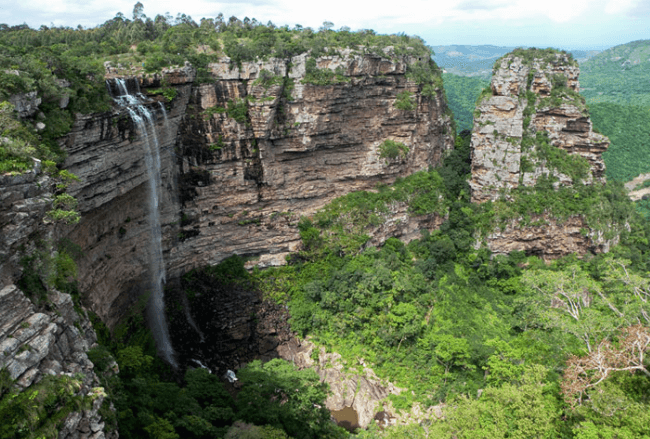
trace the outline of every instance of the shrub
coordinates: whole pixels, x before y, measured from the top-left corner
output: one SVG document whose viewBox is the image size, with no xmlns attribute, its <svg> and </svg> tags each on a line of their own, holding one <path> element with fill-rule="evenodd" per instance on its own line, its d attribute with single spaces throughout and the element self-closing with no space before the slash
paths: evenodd
<svg viewBox="0 0 650 439">
<path fill-rule="evenodd" d="M 412 111 L 416 109 L 415 97 L 410 91 L 406 90 L 401 92 L 397 95 L 396 100 L 394 104 L 395 108 L 404 111 Z"/>
<path fill-rule="evenodd" d="M 393 140 L 387 139 L 379 146 L 380 158 L 393 159 L 399 158 L 404 158 L 409 151 L 409 148 L 405 144 Z"/>
</svg>

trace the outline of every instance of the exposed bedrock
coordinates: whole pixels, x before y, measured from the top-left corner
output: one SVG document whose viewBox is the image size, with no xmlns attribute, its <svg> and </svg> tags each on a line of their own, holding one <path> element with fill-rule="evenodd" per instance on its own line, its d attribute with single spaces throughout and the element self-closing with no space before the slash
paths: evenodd
<svg viewBox="0 0 650 439">
<path fill-rule="evenodd" d="M 228 59 L 208 66 L 214 82 L 198 84 L 191 66 L 164 71 L 162 76 L 129 79 L 129 90 L 141 87 L 143 94 L 152 89 L 173 88 L 177 97 L 163 105 L 163 95 L 150 93 L 149 110 L 155 114 L 162 168 L 161 211 L 164 256 L 168 278 L 176 277 L 198 266 L 217 263 L 231 254 L 257 257 L 255 263 L 263 266 L 284 264 L 286 254 L 297 250 L 300 242 L 296 224 L 301 216 L 309 216 L 334 198 L 352 191 L 373 189 L 378 183 L 392 183 L 396 178 L 439 164 L 445 151 L 453 147 L 451 122 L 442 90 L 427 98 L 421 94 L 421 87 L 406 76 L 407 65 L 419 61 L 413 57 L 385 58 L 355 55 L 347 50 L 340 55 L 317 58 L 317 67 L 343 72 L 342 81 L 328 85 L 302 84 L 306 70 L 306 55 L 283 60 L 243 64 L 232 69 Z M 147 278 L 146 252 L 149 235 L 145 209 L 147 175 L 143 139 L 125 110 L 112 112 L 79 117 L 64 144 L 68 157 L 64 166 L 82 179 L 69 190 L 79 201 L 83 219 L 67 236 L 82 247 L 85 256 L 80 263 L 81 287 L 87 294 L 89 305 L 111 327 L 143 290 L 143 280 Z M 379 146 L 387 139 L 401 142 L 410 149 L 406 156 L 393 159 L 380 158 Z M 398 93 L 410 91 L 417 106 L 413 111 L 398 110 L 394 105 Z M 403 233 L 408 238 L 414 233 L 411 229 Z M 267 81 L 257 80 L 265 74 Z"/>
<path fill-rule="evenodd" d="M 557 53 L 527 60 L 515 54 L 504 56 L 495 67 L 489 93 L 477 102 L 471 143 L 472 155 L 472 174 L 470 182 L 473 201 L 478 203 L 510 198 L 510 191 L 521 185 L 534 186 L 542 175 L 551 175 L 557 178 L 558 184 L 571 184 L 571 177 L 563 174 L 543 157 L 539 150 L 540 136 L 552 146 L 585 158 L 590 166 L 585 182 L 589 184 L 603 184 L 605 167 L 602 154 L 610 144 L 606 137 L 594 132 L 583 98 L 579 94 L 579 67 L 566 54 Z M 537 226 L 525 227 L 516 218 L 487 237 L 486 242 L 493 252 L 503 254 L 516 249 L 548 259 L 575 252 L 581 254 L 598 251 L 606 251 L 611 243 L 597 233 L 585 232 L 588 228 L 583 217 L 576 216 L 562 222 L 545 214 L 536 216 Z"/>
</svg>

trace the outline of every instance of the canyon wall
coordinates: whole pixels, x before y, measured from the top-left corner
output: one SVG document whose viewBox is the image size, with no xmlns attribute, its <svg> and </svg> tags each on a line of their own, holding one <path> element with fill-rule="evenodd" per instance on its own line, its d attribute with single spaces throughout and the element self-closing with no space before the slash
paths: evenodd
<svg viewBox="0 0 650 439">
<path fill-rule="evenodd" d="M 594 132 L 584 100 L 579 94 L 579 67 L 567 54 L 532 50 L 507 55 L 496 62 L 490 87 L 480 98 L 476 108 L 471 143 L 472 156 L 471 195 L 472 201 L 480 203 L 488 201 L 512 200 L 511 192 L 520 186 L 535 186 L 542 176 L 554 178 L 554 187 L 573 184 L 574 175 L 569 175 L 571 168 L 565 163 L 556 163 L 562 158 L 551 150 L 557 148 L 587 160 L 588 168 L 582 179 L 586 184 L 603 184 L 605 166 L 601 155 L 610 144 L 606 137 Z M 582 253 L 607 250 L 609 243 L 597 234 L 584 233 L 589 229 L 583 216 L 577 215 L 562 221 L 539 211 L 532 222 L 534 226 L 521 226 L 519 217 L 512 219 L 487 237 L 486 243 L 493 252 L 503 254 L 517 250 L 547 258 L 556 258 L 573 252 Z"/>
<path fill-rule="evenodd" d="M 379 183 L 392 183 L 396 178 L 439 164 L 445 151 L 453 147 L 451 118 L 441 89 L 425 97 L 420 86 L 407 76 L 407 67 L 420 61 L 416 57 L 357 55 L 348 50 L 337 55 L 316 58 L 316 69 L 330 73 L 325 85 L 308 84 L 308 55 L 231 66 L 229 58 L 209 65 L 200 82 L 191 66 L 163 71 L 162 75 L 132 78 L 126 82 L 132 94 L 140 90 L 149 96 L 147 107 L 155 114 L 162 168 L 161 215 L 164 256 L 168 278 L 176 278 L 194 267 L 217 263 L 234 253 L 253 258 L 252 264 L 263 266 L 284 264 L 286 255 L 300 248 L 300 239 L 296 225 L 301 216 L 309 216 L 334 198 L 355 190 L 371 190 Z M 138 297 L 148 279 L 146 247 L 149 232 L 146 215 L 147 174 L 144 162 L 144 140 L 125 109 L 115 108 L 114 112 L 80 116 L 63 144 L 68 156 L 64 167 L 79 176 L 81 181 L 71 186 L 69 192 L 78 198 L 83 220 L 66 234 L 84 250 L 79 265 L 81 289 L 86 293 L 89 305 L 109 326 L 115 325 Z M 388 139 L 408 146 L 408 153 L 392 158 L 381 157 L 380 145 Z M 394 106 L 399 93 L 411 92 L 414 110 L 400 110 Z M 175 97 L 168 102 L 161 93 L 171 90 Z"/>
</svg>

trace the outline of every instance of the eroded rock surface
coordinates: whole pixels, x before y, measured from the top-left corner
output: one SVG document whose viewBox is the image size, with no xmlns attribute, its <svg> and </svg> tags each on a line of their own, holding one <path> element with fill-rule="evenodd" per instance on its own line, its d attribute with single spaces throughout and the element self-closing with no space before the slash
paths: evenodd
<svg viewBox="0 0 650 439">
<path fill-rule="evenodd" d="M 208 66 L 215 81 L 205 84 L 194 83 L 196 73 L 190 66 L 164 71 L 162 76 L 129 79 L 129 90 L 172 87 L 177 95 L 162 111 L 162 96 L 154 95 L 147 106 L 154 114 L 160 148 L 162 176 L 160 215 L 162 224 L 164 256 L 168 278 L 177 277 L 195 267 L 216 263 L 233 254 L 256 257 L 260 266 L 285 264 L 285 255 L 298 249 L 301 243 L 296 225 L 301 216 L 309 216 L 334 198 L 352 191 L 372 189 L 379 183 L 392 183 L 395 179 L 438 164 L 446 150 L 453 147 L 452 128 L 441 89 L 428 98 L 421 94 L 421 87 L 406 76 L 408 65 L 419 61 L 406 55 L 394 60 L 344 51 L 341 55 L 317 58 L 318 68 L 343 71 L 345 80 L 328 85 L 304 84 L 307 56 L 248 63 L 232 68 L 229 58 Z M 80 117 L 63 143 L 68 153 L 65 167 L 82 178 L 69 192 L 79 198 L 82 221 L 68 236 L 84 250 L 84 259 L 80 262 L 81 288 L 88 293 L 89 306 L 110 326 L 114 325 L 143 290 L 147 267 L 145 250 L 149 232 L 144 203 L 148 192 L 143 139 L 125 110 Z M 410 149 L 405 156 L 392 159 L 380 158 L 379 146 L 387 139 L 402 142 Z M 394 105 L 398 92 L 411 91 L 417 104 L 414 111 L 397 110 Z M 402 234 L 413 235 L 417 226 L 412 224 Z M 434 224 L 435 220 L 423 219 L 423 224 Z M 392 225 L 398 235 L 398 224 Z"/>
<path fill-rule="evenodd" d="M 603 180 L 605 167 L 602 155 L 609 145 L 609 139 L 594 132 L 589 115 L 580 98 L 575 96 L 579 91 L 579 69 L 566 55 L 558 54 L 550 59 L 537 59 L 527 62 L 514 54 L 504 57 L 494 72 L 491 84 L 492 94 L 478 104 L 471 143 L 472 151 L 472 201 L 479 202 L 498 199 L 503 189 L 511 189 L 521 184 L 534 185 L 542 173 L 553 173 L 564 182 L 570 181 L 567 177 L 545 167 L 545 163 L 534 158 L 533 151 L 528 151 L 522 143 L 526 136 L 533 136 L 537 133 L 546 133 L 553 146 L 563 149 L 571 154 L 578 154 L 588 160 L 591 166 L 591 178 Z M 565 89 L 567 93 L 558 92 L 562 97 L 559 105 L 550 99 L 554 87 Z M 531 166 L 524 165 L 527 159 Z M 528 106 L 528 114 L 524 115 Z"/>
<path fill-rule="evenodd" d="M 570 185 L 574 181 L 564 168 L 549 160 L 539 145 L 546 142 L 553 148 L 559 148 L 571 155 L 579 155 L 588 161 L 589 168 L 583 180 L 588 184 L 603 184 L 605 167 L 602 155 L 609 145 L 608 138 L 594 132 L 583 98 L 579 96 L 578 65 L 564 53 L 547 54 L 542 57 L 529 59 L 513 54 L 505 56 L 495 68 L 491 84 L 491 92 L 477 104 L 471 141 L 472 155 L 472 175 L 470 183 L 473 201 L 478 203 L 502 199 L 509 200 L 511 191 L 521 185 L 534 186 L 543 175 L 556 178 L 556 184 Z M 573 252 L 606 251 L 611 243 L 587 228 L 584 218 L 578 216 L 562 221 L 548 217 L 544 214 L 536 217 L 531 226 L 522 226 L 517 218 L 511 220 L 487 237 L 486 242 L 493 252 L 503 254 L 517 250 L 547 258 L 556 258 Z"/>
<path fill-rule="evenodd" d="M 331 393 L 326 400 L 326 407 L 330 410 L 341 410 L 349 406 L 357 412 L 359 427 L 366 428 L 374 418 L 376 414 L 384 410 L 385 399 L 391 394 L 400 394 L 404 389 L 398 388 L 391 383 L 382 382 L 371 369 L 366 367 L 362 359 L 359 365 L 361 372 L 352 369 L 346 370 L 339 353 L 328 353 L 323 349 L 316 348 L 311 341 L 294 339 L 290 342 L 282 344 L 278 348 L 279 355 L 286 360 L 291 361 L 299 368 L 312 368 L 319 374 L 320 378 L 330 386 Z M 313 354 L 315 349 L 318 349 L 316 355 Z"/>
<path fill-rule="evenodd" d="M 0 186 L 2 190 L 0 194 L 0 285 L 7 285 L 17 280 L 21 273 L 20 259 L 27 254 L 25 250 L 33 245 L 33 238 L 44 230 L 43 219 L 47 211 L 51 209 L 53 194 L 51 190 L 52 181 L 49 177 L 40 173 L 37 165 L 32 171 L 19 175 L 0 175 Z"/>
<path fill-rule="evenodd" d="M 101 390 L 97 388 L 99 381 L 93 370 L 93 365 L 87 357 L 86 352 L 96 340 L 96 336 L 88 319 L 79 317 L 75 309 L 70 295 L 52 290 L 47 298 L 52 311 L 38 310 L 17 286 L 10 284 L 0 289 L 0 369 L 6 369 L 16 385 L 25 388 L 40 381 L 46 375 L 73 377 L 80 380 L 80 386 L 75 394 L 93 399 L 92 408 L 72 413 L 65 420 L 63 430 L 59 437 L 63 439 L 74 439 L 83 437 L 104 438 L 118 438 L 117 432 L 107 432 L 99 410 L 105 399 Z"/>
</svg>

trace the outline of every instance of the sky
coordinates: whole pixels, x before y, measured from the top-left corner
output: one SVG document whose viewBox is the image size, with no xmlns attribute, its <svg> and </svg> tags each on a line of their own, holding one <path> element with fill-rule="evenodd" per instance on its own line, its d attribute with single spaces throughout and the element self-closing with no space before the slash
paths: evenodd
<svg viewBox="0 0 650 439">
<path fill-rule="evenodd" d="M 566 49 L 602 49 L 640 39 L 650 39 L 650 0 L 372 0 L 325 0 L 317 1 L 295 0 L 140 0 L 148 17 L 169 13 L 173 16 L 182 13 L 189 15 L 198 23 L 202 17 L 213 18 L 222 13 L 227 19 L 231 16 L 255 18 L 264 23 L 270 21 L 279 26 L 296 24 L 317 29 L 326 21 L 334 23 L 334 30 L 346 26 L 353 30 L 372 29 L 379 33 L 403 33 L 421 36 L 430 46 L 458 44 L 479 45 L 552 47 Z M 26 23 L 34 29 L 44 25 L 93 27 L 112 18 L 119 12 L 131 19 L 136 0 L 30 0 L 26 1 L 0 0 L 0 23 L 14 25 Z"/>
</svg>

